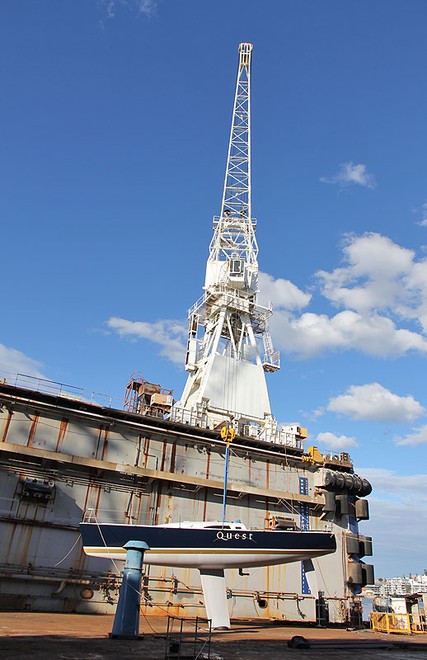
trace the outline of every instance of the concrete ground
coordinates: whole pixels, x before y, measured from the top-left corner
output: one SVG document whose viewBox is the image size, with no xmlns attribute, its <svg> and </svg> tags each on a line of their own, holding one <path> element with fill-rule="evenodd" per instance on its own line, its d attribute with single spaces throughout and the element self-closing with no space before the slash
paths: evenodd
<svg viewBox="0 0 427 660">
<path fill-rule="evenodd" d="M 139 640 L 121 640 L 109 638 L 113 623 L 113 616 L 19 612 L 2 612 L 0 616 L 0 658 L 6 660 L 131 660 L 141 658 L 145 660 L 164 660 L 169 646 L 166 642 L 167 619 L 154 617 L 141 618 L 140 631 L 144 638 Z M 427 634 L 413 635 L 388 635 L 366 630 L 327 629 L 312 627 L 296 627 L 280 622 L 234 621 L 231 630 L 212 632 L 210 655 L 211 660 L 307 660 L 374 660 L 416 660 L 427 659 Z M 311 649 L 288 648 L 287 642 L 295 636 L 302 636 L 311 643 Z M 195 658 L 193 642 L 180 646 L 181 657 L 175 654 L 174 658 Z M 208 658 L 206 647 L 198 657 Z M 201 649 L 200 643 L 196 648 L 198 653 Z M 179 627 L 178 619 L 173 625 Z"/>
</svg>

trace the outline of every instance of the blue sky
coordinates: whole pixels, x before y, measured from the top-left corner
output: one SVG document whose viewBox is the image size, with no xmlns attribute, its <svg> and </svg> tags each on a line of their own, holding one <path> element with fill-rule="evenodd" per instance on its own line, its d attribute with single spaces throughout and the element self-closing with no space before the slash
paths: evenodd
<svg viewBox="0 0 427 660">
<path fill-rule="evenodd" d="M 298 422 L 310 429 L 309 444 L 336 451 L 350 451 L 357 472 L 372 480 L 371 519 L 361 530 L 374 536 L 376 576 L 408 574 L 426 569 L 427 521 L 427 397 L 424 377 L 427 353 L 427 223 L 426 128 L 427 90 L 425 32 L 427 5 L 424 0 L 205 0 L 38 0 L 8 0 L 0 8 L 0 67 L 2 98 L 0 106 L 0 215 L 2 222 L 2 308 L 0 331 L 0 371 L 32 374 L 114 396 L 118 405 L 130 373 L 140 369 L 147 379 L 173 389 L 178 399 L 185 381 L 183 362 L 187 310 L 201 295 L 213 215 L 219 212 L 237 63 L 237 45 L 243 41 L 253 42 L 253 207 L 258 223 L 263 296 L 275 305 L 271 334 L 282 355 L 282 371 L 267 378 L 273 411 L 280 422 Z"/>
</svg>

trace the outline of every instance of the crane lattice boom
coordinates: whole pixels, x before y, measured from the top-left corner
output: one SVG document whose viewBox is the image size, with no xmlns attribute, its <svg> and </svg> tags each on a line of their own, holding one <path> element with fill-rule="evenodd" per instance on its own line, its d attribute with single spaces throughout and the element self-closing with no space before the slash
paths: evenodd
<svg viewBox="0 0 427 660">
<path fill-rule="evenodd" d="M 258 247 L 255 234 L 256 221 L 252 216 L 251 185 L 251 121 L 250 108 L 252 44 L 242 42 L 239 46 L 239 61 L 220 215 L 214 218 L 212 239 L 210 243 L 203 297 L 189 310 L 189 329 L 186 368 L 190 373 L 180 402 L 176 405 L 185 409 L 209 415 L 217 420 L 230 419 L 263 424 L 272 419 L 264 371 L 276 371 L 280 366 L 279 354 L 274 351 L 268 328 L 268 320 L 273 310 L 257 305 L 258 283 Z"/>
</svg>

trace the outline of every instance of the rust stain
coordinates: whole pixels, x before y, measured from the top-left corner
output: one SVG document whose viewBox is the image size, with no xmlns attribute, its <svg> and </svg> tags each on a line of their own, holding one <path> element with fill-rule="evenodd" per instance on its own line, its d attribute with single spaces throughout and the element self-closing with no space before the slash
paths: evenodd
<svg viewBox="0 0 427 660">
<path fill-rule="evenodd" d="M 77 554 L 77 558 L 73 560 L 73 570 L 78 573 L 84 570 L 87 563 L 89 559 L 82 551 L 78 551 L 81 546 L 81 540 L 80 542 L 80 546 L 78 542 L 74 552 L 72 556 L 75 557 Z M 76 542 L 79 535 L 78 533 L 73 541 Z"/>
<path fill-rule="evenodd" d="M 267 527 L 268 526 L 268 522 L 271 518 L 271 512 L 269 508 L 270 507 L 269 498 L 267 497 L 265 501 L 266 510 L 265 513 L 264 522 L 264 526 Z"/>
<path fill-rule="evenodd" d="M 92 455 L 96 458 L 98 458 L 98 454 L 100 446 L 103 430 L 103 426 L 101 425 L 98 430 L 98 435 L 96 448 L 94 453 L 93 451 Z"/>
<path fill-rule="evenodd" d="M 162 497 L 160 485 L 159 486 L 159 487 L 157 499 L 157 504 L 155 514 L 155 520 L 154 524 L 156 525 L 159 524 L 159 512 L 161 509 L 161 501 Z"/>
<path fill-rule="evenodd" d="M 152 524 L 153 515 L 152 514 L 155 508 L 155 500 L 156 502 L 154 490 L 152 488 L 150 491 L 148 507 L 146 514 L 147 514 L 147 520 L 144 522 L 147 524 Z"/>
<path fill-rule="evenodd" d="M 123 512 L 123 516 L 124 522 L 125 522 L 129 521 L 127 520 L 132 517 L 132 511 L 134 494 L 135 493 L 131 492 L 128 499 L 128 503 L 126 508 Z"/>
<path fill-rule="evenodd" d="M 134 466 L 139 467 L 139 463 L 141 458 L 141 451 L 142 439 L 141 435 L 139 435 L 137 440 L 136 447 L 136 452 Z"/>
<path fill-rule="evenodd" d="M 166 460 L 166 451 L 167 447 L 166 443 L 163 443 L 162 450 L 162 457 L 160 470 L 163 471 L 164 471 L 165 464 Z"/>
<path fill-rule="evenodd" d="M 173 495 L 172 490 L 169 490 L 167 494 L 167 505 L 166 509 L 167 511 L 166 518 L 166 522 L 169 522 L 168 523 L 172 521 L 173 503 L 173 499 L 174 499 Z"/>
<path fill-rule="evenodd" d="M 59 451 L 66 434 L 68 428 L 69 420 L 65 418 L 63 418 L 60 422 L 59 430 L 58 435 L 56 447 L 56 451 Z"/>
<path fill-rule="evenodd" d="M 176 452 L 177 446 L 176 448 L 176 443 L 175 441 L 172 445 L 170 463 L 170 472 L 175 472 Z"/>
<path fill-rule="evenodd" d="M 83 512 L 84 514 L 87 510 L 87 506 L 90 490 L 90 486 L 89 484 L 86 490 L 85 498 L 83 508 Z"/>
<path fill-rule="evenodd" d="M 95 492 L 96 495 L 95 500 L 96 498 L 95 510 L 96 515 L 98 512 L 101 494 L 101 489 L 99 486 L 95 486 L 94 484 L 93 488 Z"/>
<path fill-rule="evenodd" d="M 96 515 L 98 513 L 99 505 L 101 494 L 101 490 L 100 486 L 90 483 L 87 488 L 86 492 L 84 505 L 83 508 L 83 512 L 86 512 L 89 507 Z"/>
<path fill-rule="evenodd" d="M 170 616 L 179 617 L 183 617 L 183 606 L 179 604 L 172 604 L 166 603 L 162 605 L 158 605 L 154 604 L 149 606 L 147 605 L 141 605 L 141 610 L 145 616 L 153 616 L 164 617 L 165 613 Z"/>
<path fill-rule="evenodd" d="M 39 528 L 28 525 L 23 526 L 18 520 L 16 523 L 13 523 L 6 555 L 6 560 L 14 564 L 18 564 L 24 567 L 30 566 L 34 561 L 35 556 L 37 555 L 41 532 Z M 37 519 L 36 514 L 33 519 Z"/>
<path fill-rule="evenodd" d="M 203 516 L 202 520 L 205 521 L 206 519 L 207 512 L 208 496 L 208 491 L 206 487 L 204 490 L 203 510 Z"/>
<path fill-rule="evenodd" d="M 12 559 L 12 552 L 11 552 L 13 547 L 14 539 L 17 529 L 17 525 L 16 523 L 12 523 L 12 530 L 10 535 L 9 536 L 7 548 L 5 557 L 8 559 Z"/>
<path fill-rule="evenodd" d="M 209 479 L 210 469 L 211 453 L 208 449 L 207 455 L 206 470 L 206 479 Z"/>
<path fill-rule="evenodd" d="M 141 513 L 142 500 L 142 496 L 141 496 L 137 498 L 137 505 L 135 513 L 135 517 L 137 521 L 140 521 Z"/>
<path fill-rule="evenodd" d="M 266 584 L 265 590 L 267 593 L 270 592 L 270 583 L 271 571 L 272 567 L 266 567 L 266 579 L 265 586 Z"/>
<path fill-rule="evenodd" d="M 30 556 L 31 556 L 29 552 L 32 538 L 33 534 L 39 531 L 31 526 L 27 526 L 26 528 L 21 528 L 20 532 L 19 545 L 19 557 L 20 555 L 19 563 L 27 564 Z"/>
<path fill-rule="evenodd" d="M 150 438 L 145 438 L 144 457 L 144 463 L 143 467 L 146 468 L 147 468 L 147 466 L 149 455 L 150 442 Z"/>
<path fill-rule="evenodd" d="M 109 426 L 105 429 L 104 436 L 104 440 L 102 449 L 101 460 L 107 460 L 108 448 L 108 441 L 110 430 Z"/>
<path fill-rule="evenodd" d="M 36 432 L 39 419 L 39 414 L 35 412 L 33 419 L 30 429 L 29 434 L 27 445 L 28 447 L 32 447 Z"/>
<path fill-rule="evenodd" d="M 128 505 L 127 503 L 126 509 L 123 513 L 125 523 L 126 522 L 139 522 L 139 515 L 141 499 L 136 491 L 132 491 L 129 496 L 128 501 Z"/>
<path fill-rule="evenodd" d="M 2 437 L 2 442 L 5 442 L 7 437 L 8 432 L 11 422 L 13 413 L 9 411 L 8 416 L 5 425 Z"/>
</svg>

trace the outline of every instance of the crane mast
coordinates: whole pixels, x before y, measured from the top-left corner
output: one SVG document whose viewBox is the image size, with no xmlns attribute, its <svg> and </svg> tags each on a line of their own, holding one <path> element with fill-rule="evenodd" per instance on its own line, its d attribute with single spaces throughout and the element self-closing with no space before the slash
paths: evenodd
<svg viewBox="0 0 427 660">
<path fill-rule="evenodd" d="M 280 368 L 280 354 L 274 351 L 268 328 L 268 321 L 273 309 L 257 305 L 258 283 L 258 247 L 255 234 L 256 221 L 252 216 L 251 189 L 251 120 L 250 109 L 252 44 L 242 42 L 239 46 L 238 70 L 220 215 L 213 218 L 213 235 L 209 248 L 203 296 L 189 311 L 189 331 L 185 366 L 189 375 L 180 401 L 175 404 L 175 419 L 179 411 L 200 422 L 208 420 L 210 427 L 223 423 L 231 424 L 239 431 L 243 425 L 253 425 L 260 429 L 274 426 L 264 372 L 272 372 Z"/>
</svg>

